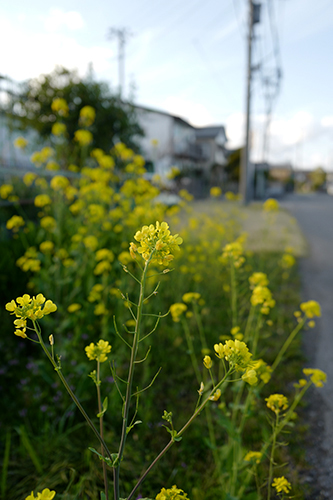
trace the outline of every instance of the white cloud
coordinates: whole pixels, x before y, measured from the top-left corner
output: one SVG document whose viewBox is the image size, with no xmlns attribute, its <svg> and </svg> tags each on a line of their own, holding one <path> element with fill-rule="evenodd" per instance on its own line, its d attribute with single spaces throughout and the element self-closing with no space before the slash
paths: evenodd
<svg viewBox="0 0 333 500">
<path fill-rule="evenodd" d="M 114 54 L 114 50 L 109 46 L 94 46 L 86 47 L 81 44 L 73 37 L 62 33 L 48 32 L 35 33 L 28 36 L 15 23 L 11 23 L 8 19 L 2 17 L 0 21 L 0 45 L 11 48 L 2 52 L 1 73 L 19 81 L 35 77 L 42 73 L 48 73 L 52 71 L 56 65 L 61 65 L 70 69 L 77 68 L 81 74 L 86 73 L 89 63 L 92 62 L 94 69 L 97 73 L 105 73 L 111 69 L 111 59 Z"/>
<path fill-rule="evenodd" d="M 327 117 L 323 117 L 321 121 L 321 125 L 325 128 L 329 128 L 333 127 L 333 116 L 325 116 Z"/>
<path fill-rule="evenodd" d="M 77 30 L 82 28 L 85 24 L 83 19 L 80 13 L 75 11 L 64 12 L 60 9 L 51 9 L 50 13 L 44 20 L 44 26 L 47 31 L 51 32 L 55 32 L 60 30 L 64 27 L 70 30 Z"/>
<path fill-rule="evenodd" d="M 272 138 L 273 138 L 283 145 L 294 145 L 301 141 L 303 141 L 308 138 L 314 133 L 315 125 L 314 117 L 306 111 L 300 111 L 288 118 L 273 120 L 270 127 L 270 133 Z"/>
<path fill-rule="evenodd" d="M 228 147 L 231 149 L 238 148 L 244 144 L 245 130 L 245 114 L 240 112 L 232 114 L 228 117 L 225 124 L 226 128 L 226 133 L 228 140 Z"/>
</svg>

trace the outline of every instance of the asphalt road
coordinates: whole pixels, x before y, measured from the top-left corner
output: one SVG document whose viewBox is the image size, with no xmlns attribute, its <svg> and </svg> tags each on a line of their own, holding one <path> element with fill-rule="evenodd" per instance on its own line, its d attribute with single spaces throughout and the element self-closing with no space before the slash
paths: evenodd
<svg viewBox="0 0 333 500">
<path fill-rule="evenodd" d="M 287 209 L 296 219 L 308 243 L 308 255 L 301 259 L 302 292 L 304 300 L 316 300 L 321 304 L 322 314 L 315 328 L 304 333 L 304 348 L 308 361 L 307 366 L 314 368 L 319 368 L 327 374 L 327 384 L 322 388 L 313 390 L 310 396 L 308 415 L 310 423 L 310 434 L 308 456 L 311 467 L 303 480 L 314 486 L 315 492 L 307 498 L 312 500 L 333 499 L 333 197 L 322 193 L 305 195 L 288 195 L 280 202 L 281 206 Z"/>
</svg>

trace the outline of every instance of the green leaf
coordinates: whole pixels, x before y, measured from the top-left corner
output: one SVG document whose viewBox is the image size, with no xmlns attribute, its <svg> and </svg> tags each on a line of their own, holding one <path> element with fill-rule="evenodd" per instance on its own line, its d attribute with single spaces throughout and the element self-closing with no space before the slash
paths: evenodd
<svg viewBox="0 0 333 500">
<path fill-rule="evenodd" d="M 89 450 L 97 455 L 100 459 L 101 460 L 105 462 L 105 463 L 111 467 L 114 465 L 108 457 L 103 457 L 98 451 L 91 447 L 88 447 Z"/>
<path fill-rule="evenodd" d="M 135 425 L 140 424 L 143 422 L 140 420 L 135 421 L 133 424 L 132 424 L 126 428 L 126 434 L 128 434 L 132 429 Z"/>
<path fill-rule="evenodd" d="M 102 490 L 100 493 L 100 500 L 106 500 L 106 496 L 104 492 Z"/>
<path fill-rule="evenodd" d="M 98 413 L 97 416 L 99 418 L 103 416 L 107 410 L 108 406 L 108 398 L 106 397 L 103 402 L 103 407 L 102 412 Z"/>
</svg>

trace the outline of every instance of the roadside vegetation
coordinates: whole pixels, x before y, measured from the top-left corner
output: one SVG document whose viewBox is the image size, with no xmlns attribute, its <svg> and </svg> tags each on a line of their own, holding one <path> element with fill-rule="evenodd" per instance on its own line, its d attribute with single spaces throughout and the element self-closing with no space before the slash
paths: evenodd
<svg viewBox="0 0 333 500">
<path fill-rule="evenodd" d="M 288 244 L 288 234 L 280 251 L 249 251 L 237 195 L 227 193 L 223 202 L 219 187 L 211 189 L 217 209 L 214 214 L 194 211 L 192 196 L 181 190 L 179 204 L 169 207 L 157 202 L 162 180 L 156 177 L 151 182 L 145 178 L 144 159 L 120 141 L 109 152 L 93 146 L 94 107 L 83 105 L 73 137 L 68 135 L 64 119 L 71 108 L 61 96 L 50 103 L 57 120 L 52 127 L 54 147 L 45 146 L 31 156 L 36 169 L 1 185 L 1 288 L 3 333 L 0 344 L 3 360 L 1 367 L 2 405 L 1 420 L 2 462 L 1 493 L 6 500 L 97 499 L 131 499 L 252 500 L 280 498 L 303 498 L 305 488 L 299 482 L 298 467 L 304 457 L 290 453 L 301 434 L 297 411 L 304 395 L 311 386 L 322 387 L 326 379 L 324 372 L 307 367 L 299 349 L 301 329 L 313 327 L 321 309 L 314 296 L 300 304 L 295 249 Z M 263 242 L 279 211 L 276 200 L 267 200 L 257 215 L 263 218 Z M 67 164 L 63 151 L 69 144 L 75 145 L 77 163 Z M 16 140 L 17 147 L 28 147 L 24 138 Z"/>
</svg>

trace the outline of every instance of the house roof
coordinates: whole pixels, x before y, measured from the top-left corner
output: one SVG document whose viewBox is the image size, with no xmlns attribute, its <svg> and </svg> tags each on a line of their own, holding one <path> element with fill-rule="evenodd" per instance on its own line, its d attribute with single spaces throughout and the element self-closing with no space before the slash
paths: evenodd
<svg viewBox="0 0 333 500">
<path fill-rule="evenodd" d="M 187 121 L 184 119 L 176 115 L 174 115 L 166 111 L 156 109 L 134 104 L 130 105 L 134 108 L 142 110 L 148 112 L 155 113 L 171 117 L 180 122 L 191 128 L 195 129 L 196 128 Z"/>
<path fill-rule="evenodd" d="M 214 138 L 222 132 L 225 136 L 225 129 L 223 125 L 219 125 L 217 126 L 210 126 L 206 127 L 196 128 L 196 137 L 199 138 Z"/>
</svg>

